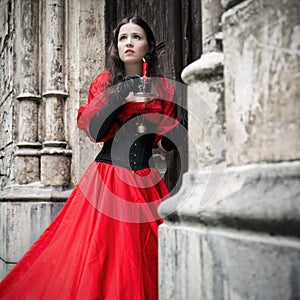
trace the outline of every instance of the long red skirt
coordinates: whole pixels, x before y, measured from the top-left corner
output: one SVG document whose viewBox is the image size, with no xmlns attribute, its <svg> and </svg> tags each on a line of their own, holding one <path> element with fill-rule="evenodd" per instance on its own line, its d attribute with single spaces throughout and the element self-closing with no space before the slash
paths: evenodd
<svg viewBox="0 0 300 300">
<path fill-rule="evenodd" d="M 134 171 L 104 163 L 93 162 L 73 191 L 62 210 L 53 222 L 0 284 L 0 299 L 14 300 L 19 299 L 41 299 L 45 300 L 50 299 L 60 300 L 75 299 L 139 300 L 148 299 L 154 300 L 158 298 L 158 264 L 157 229 L 161 221 L 157 213 L 157 207 L 162 200 L 168 196 L 168 190 L 158 171 L 154 169 L 149 169 Z"/>
</svg>

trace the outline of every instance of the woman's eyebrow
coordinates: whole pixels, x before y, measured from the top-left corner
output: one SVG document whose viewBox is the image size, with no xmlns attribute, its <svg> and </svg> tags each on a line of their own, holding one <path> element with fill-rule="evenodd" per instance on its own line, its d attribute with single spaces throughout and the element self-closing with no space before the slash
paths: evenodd
<svg viewBox="0 0 300 300">
<path fill-rule="evenodd" d="M 119 36 L 128 35 L 126 34 L 135 35 L 142 35 L 142 33 L 137 32 L 133 32 L 131 33 L 120 33 Z"/>
</svg>

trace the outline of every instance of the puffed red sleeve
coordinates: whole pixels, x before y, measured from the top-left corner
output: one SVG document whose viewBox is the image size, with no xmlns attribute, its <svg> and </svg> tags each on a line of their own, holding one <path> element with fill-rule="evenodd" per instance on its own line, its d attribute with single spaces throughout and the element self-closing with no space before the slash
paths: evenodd
<svg viewBox="0 0 300 300">
<path fill-rule="evenodd" d="M 88 98 L 88 105 L 82 106 L 78 109 L 77 120 L 77 124 L 78 128 L 84 131 L 89 137 L 93 141 L 95 140 L 90 136 L 89 131 L 89 124 L 92 117 L 107 103 L 108 99 L 106 91 L 108 82 L 110 78 L 110 75 L 108 71 L 103 71 L 105 72 L 99 74 L 92 82 L 89 89 Z M 108 140 L 113 134 L 113 128 L 102 141 Z"/>
<path fill-rule="evenodd" d="M 174 100 L 174 88 L 167 79 L 162 77 L 159 81 L 160 81 L 160 86 L 158 89 L 159 98 L 162 99 L 162 105 L 163 109 L 160 115 L 160 119 L 158 123 L 157 128 L 156 136 L 154 142 L 154 147 L 158 147 L 157 142 L 169 131 L 175 127 L 179 122 L 177 118 L 177 106 Z"/>
</svg>

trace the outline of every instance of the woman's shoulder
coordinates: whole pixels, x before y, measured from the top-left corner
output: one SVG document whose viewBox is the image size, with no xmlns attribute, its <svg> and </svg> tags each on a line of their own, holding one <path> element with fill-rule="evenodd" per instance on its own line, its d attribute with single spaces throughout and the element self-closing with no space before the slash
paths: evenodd
<svg viewBox="0 0 300 300">
<path fill-rule="evenodd" d="M 105 84 L 109 81 L 110 77 L 110 72 L 107 70 L 106 70 L 102 72 L 97 75 L 93 80 L 91 84 Z"/>
<path fill-rule="evenodd" d="M 108 70 L 102 72 L 95 77 L 90 85 L 89 89 L 88 98 L 88 103 L 90 103 L 95 97 L 98 93 L 104 90 L 108 87 L 109 84 L 110 74 Z"/>
</svg>

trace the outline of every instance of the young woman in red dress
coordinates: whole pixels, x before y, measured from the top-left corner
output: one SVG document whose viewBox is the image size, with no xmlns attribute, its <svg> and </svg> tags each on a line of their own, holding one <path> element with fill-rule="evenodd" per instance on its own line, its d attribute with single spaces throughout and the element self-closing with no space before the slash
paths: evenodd
<svg viewBox="0 0 300 300">
<path fill-rule="evenodd" d="M 115 29 L 109 53 L 111 61 L 107 70 L 98 75 L 90 85 L 87 105 L 78 110 L 78 126 L 95 142 L 104 142 L 102 149 L 76 186 L 59 215 L 0 284 L 0 299 L 31 299 L 68 299 L 145 300 L 154 300 L 158 298 L 158 226 L 162 222 L 157 212 L 158 205 L 169 195 L 168 188 L 157 170 L 149 165 L 152 149 L 159 146 L 165 150 L 171 150 L 175 145 L 163 136 L 177 126 L 176 109 L 173 99 L 175 90 L 168 81 L 161 76 L 157 81 L 145 77 L 158 77 L 154 35 L 148 25 L 139 16 L 122 20 Z M 155 90 L 156 98 L 145 101 L 137 100 L 136 94 L 143 85 L 147 91 Z"/>
</svg>

